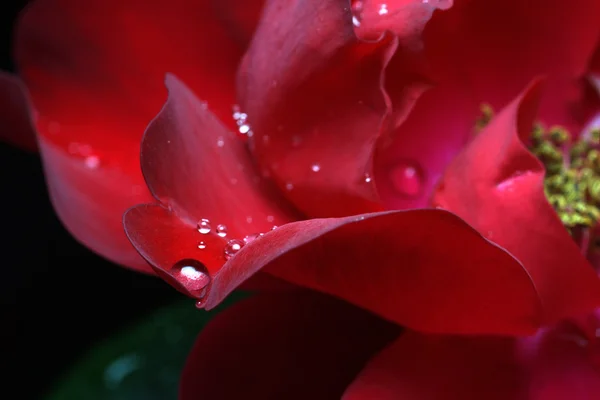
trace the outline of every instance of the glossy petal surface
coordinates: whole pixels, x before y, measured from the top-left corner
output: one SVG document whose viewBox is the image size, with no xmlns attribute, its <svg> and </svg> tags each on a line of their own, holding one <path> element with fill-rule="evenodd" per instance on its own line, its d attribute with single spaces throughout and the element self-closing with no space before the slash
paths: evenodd
<svg viewBox="0 0 600 400">
<path fill-rule="evenodd" d="M 506 249 L 520 261 L 531 276 L 542 299 L 545 311 L 544 323 L 552 323 L 564 317 L 591 311 L 600 304 L 600 281 L 546 199 L 543 188 L 544 168 L 537 158 L 530 153 L 524 143 L 529 137 L 536 115 L 540 87 L 538 83 L 534 83 L 500 113 L 491 122 L 450 165 L 434 197 L 434 203 L 458 215 L 488 238 Z"/>
<path fill-rule="evenodd" d="M 186 364 L 180 387 L 180 400 L 211 399 L 258 399 L 262 400 L 291 399 L 339 399 L 345 388 L 373 353 L 379 350 L 399 333 L 400 328 L 378 319 L 372 315 L 342 302 L 316 293 L 309 292 L 292 295 L 258 295 L 235 305 L 214 319 L 200 334 Z"/>
<path fill-rule="evenodd" d="M 373 359 L 349 388 L 342 399 L 347 400 L 379 399 L 384 400 L 400 399 L 423 400 L 478 400 L 482 399 L 499 400 L 513 399 L 518 400 L 589 400 L 597 398 L 600 393 L 600 374 L 595 364 L 593 351 L 570 331 L 562 329 L 542 331 L 534 337 L 522 339 L 470 337 L 428 336 L 408 332 Z"/>
<path fill-rule="evenodd" d="M 283 3 L 276 1 L 267 1 L 263 17 L 238 73 L 238 93 L 242 111 L 246 112 L 253 133 L 252 144 L 256 156 L 265 173 L 271 175 L 288 198 L 301 210 L 311 217 L 341 216 L 381 210 L 372 180 L 372 155 L 390 105 L 383 89 L 383 71 L 397 47 L 397 38 L 389 35 L 376 42 L 360 42 L 355 35 L 352 23 L 352 13 L 345 0 L 296 0 Z M 409 109 L 424 86 L 415 76 L 404 84 L 404 98 Z"/>
<path fill-rule="evenodd" d="M 73 234 L 90 248 L 118 263 L 144 270 L 150 269 L 137 255 L 122 231 L 121 218 L 124 211 L 135 204 L 149 202 L 151 198 L 145 187 L 139 165 L 140 140 L 147 124 L 158 112 L 166 97 L 163 84 L 165 72 L 174 72 L 187 79 L 223 118 L 229 118 L 234 96 L 233 84 L 236 65 L 243 51 L 212 12 L 213 4 L 207 0 L 143 1 L 139 0 L 109 1 L 40 0 L 32 3 L 25 11 L 17 29 L 16 58 L 19 71 L 30 93 L 32 102 L 38 117 L 36 122 L 42 155 L 54 204 L 61 219 Z"/>
<path fill-rule="evenodd" d="M 484 239 L 461 220 L 443 210 L 422 210 L 411 212 L 397 212 L 377 213 L 337 219 L 314 219 L 284 225 L 245 246 L 215 275 L 205 303 L 208 309 L 215 306 L 240 283 L 262 268 L 276 276 L 296 284 L 334 295 L 397 323 L 425 331 L 470 333 L 477 332 L 529 333 L 537 326 L 540 315 L 539 302 L 536 291 L 526 272 L 510 255 Z M 461 248 L 469 248 L 469 252 L 457 251 Z"/>
</svg>

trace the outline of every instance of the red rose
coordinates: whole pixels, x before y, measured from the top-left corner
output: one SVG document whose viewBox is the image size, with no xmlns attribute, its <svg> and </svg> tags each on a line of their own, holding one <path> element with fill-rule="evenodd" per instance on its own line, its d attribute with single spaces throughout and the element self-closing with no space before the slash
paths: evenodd
<svg viewBox="0 0 600 400">
<path fill-rule="evenodd" d="M 595 397 L 600 385 L 593 361 L 596 356 L 600 283 L 592 269 L 595 221 L 562 225 L 580 206 L 550 204 L 544 193 L 549 166 L 556 167 L 529 141 L 534 121 L 564 125 L 573 132 L 572 142 L 598 108 L 597 97 L 582 79 L 600 63 L 592 58 L 600 35 L 600 2 L 571 5 L 558 1 L 502 2 L 459 1 L 450 9 L 447 1 L 369 1 L 315 0 L 268 1 L 254 29 L 259 4 L 239 1 L 86 2 L 38 0 L 25 14 L 18 33 L 17 60 L 35 110 L 39 144 L 56 210 L 75 236 L 95 250 L 120 263 L 145 270 L 120 232 L 120 214 L 132 205 L 123 220 L 130 240 L 159 276 L 210 309 L 257 271 L 346 300 L 350 305 L 303 289 L 284 287 L 285 293 L 259 295 L 223 313 L 200 335 L 182 380 L 182 398 L 338 398 L 344 392 L 347 399 L 377 398 L 454 399 L 508 398 L 557 399 L 575 395 Z M 479 105 L 485 102 L 502 111 L 474 135 Z M 141 172 L 136 161 L 142 132 L 165 98 L 161 84 L 164 74 L 170 98 L 146 130 L 141 147 Z M 439 335 L 534 335 L 520 339 Z M 346 388 L 367 361 L 394 338 L 395 342 L 373 358 L 346 391 Z M 538 144 L 566 150 L 545 137 Z M 585 197 L 586 219 L 596 203 Z M 542 95 L 539 76 L 546 75 L 546 91 Z M 399 324 L 411 330 L 399 337 Z M 235 98 L 240 106 L 230 119 Z"/>
</svg>

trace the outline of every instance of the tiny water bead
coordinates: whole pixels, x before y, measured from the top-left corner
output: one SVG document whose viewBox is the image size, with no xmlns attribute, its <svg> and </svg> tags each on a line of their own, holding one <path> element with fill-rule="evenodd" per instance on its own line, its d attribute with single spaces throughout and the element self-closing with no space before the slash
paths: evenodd
<svg viewBox="0 0 600 400">
<path fill-rule="evenodd" d="M 416 164 L 409 161 L 400 161 L 392 168 L 391 168 L 389 177 L 393 186 L 397 193 L 406 197 L 413 198 L 418 197 L 422 192 L 424 188 L 424 179 L 422 171 Z"/>
<path fill-rule="evenodd" d="M 205 249 L 206 249 L 207 246 L 205 242 L 201 241 L 200 243 L 199 241 L 198 248 L 202 250 Z"/>
<path fill-rule="evenodd" d="M 224 249 L 224 255 L 226 260 L 228 260 L 239 252 L 244 245 L 244 241 L 236 239 L 231 239 L 233 240 L 229 240 Z"/>
<path fill-rule="evenodd" d="M 247 121 L 248 115 L 240 110 L 240 106 L 234 104 L 232 116 L 236 123 L 238 127 L 238 131 L 239 133 L 248 137 L 252 137 L 253 133 L 250 126 Z"/>
<path fill-rule="evenodd" d="M 252 234 L 245 236 L 243 240 L 245 244 L 247 244 L 265 235 L 262 233 L 254 233 L 256 234 Z"/>
<path fill-rule="evenodd" d="M 222 224 L 218 224 L 216 228 L 216 233 L 218 236 L 223 238 L 227 236 L 227 232 L 228 230 L 226 226 Z"/>
<path fill-rule="evenodd" d="M 197 229 L 199 233 L 204 234 L 208 234 L 211 232 L 212 228 L 210 221 L 207 219 L 202 219 L 198 222 L 197 227 Z"/>
<path fill-rule="evenodd" d="M 311 166 L 311 170 L 314 172 L 319 172 L 321 168 L 321 166 L 317 163 L 316 163 Z"/>
</svg>

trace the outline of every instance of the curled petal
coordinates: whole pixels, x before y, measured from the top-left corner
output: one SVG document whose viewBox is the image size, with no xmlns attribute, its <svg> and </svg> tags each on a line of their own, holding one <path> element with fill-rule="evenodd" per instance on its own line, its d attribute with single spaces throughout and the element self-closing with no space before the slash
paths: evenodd
<svg viewBox="0 0 600 400">
<path fill-rule="evenodd" d="M 434 203 L 458 215 L 484 235 L 507 250 L 519 260 L 530 275 L 541 297 L 545 312 L 544 323 L 552 323 L 562 318 L 586 312 L 600 305 L 600 281 L 546 199 L 544 192 L 544 167 L 524 144 L 531 132 L 536 114 L 540 91 L 540 82 L 534 82 L 516 99 L 499 114 L 489 124 L 450 165 L 434 196 Z"/>
<path fill-rule="evenodd" d="M 147 183 L 156 199 L 176 212 L 181 218 L 194 225 L 202 219 L 207 219 L 215 226 L 222 224 L 227 227 L 228 236 L 242 238 L 246 235 L 268 231 L 275 225 L 281 225 L 296 219 L 296 215 L 289 209 L 287 203 L 269 183 L 258 175 L 243 141 L 224 126 L 210 111 L 207 104 L 197 99 L 191 91 L 173 75 L 167 75 L 166 82 L 169 92 L 169 97 L 162 110 L 148 126 L 142 142 L 141 156 L 142 170 Z"/>
<path fill-rule="evenodd" d="M 325 400 L 339 398 L 344 390 L 371 355 L 379 350 L 399 333 L 400 328 L 379 319 L 371 314 L 340 301 L 312 292 L 303 292 L 290 295 L 259 295 L 236 304 L 212 320 L 201 332 L 189 356 L 181 378 L 180 400 L 211 399 L 321 399 Z"/>
<path fill-rule="evenodd" d="M 526 272 L 509 254 L 484 239 L 471 228 L 455 216 L 442 210 L 420 210 L 407 212 L 387 212 L 335 219 L 316 219 L 284 225 L 245 246 L 213 276 L 211 289 L 206 300 L 206 308 L 213 308 L 240 283 L 262 268 L 276 276 L 293 283 L 334 295 L 375 313 L 391 321 L 423 331 L 474 333 L 478 332 L 513 333 L 532 332 L 539 324 L 540 306 L 536 291 Z"/>
<path fill-rule="evenodd" d="M 284 5 L 275 0 L 267 1 L 261 22 L 238 73 L 238 91 L 241 108 L 248 116 L 248 121 L 253 133 L 251 141 L 257 160 L 266 173 L 270 174 L 288 198 L 301 210 L 311 216 L 341 216 L 382 210 L 372 179 L 372 154 L 383 127 L 390 105 L 383 89 L 383 71 L 397 48 L 397 38 L 389 34 L 377 42 L 360 42 L 355 35 L 352 24 L 352 13 L 345 0 L 293 0 Z M 410 107 L 424 87 L 418 78 L 406 79 L 405 90 L 406 107 Z"/>
<path fill-rule="evenodd" d="M 223 118 L 229 118 L 235 69 L 243 49 L 228 36 L 228 31 L 214 15 L 211 0 L 174 0 L 169 2 L 132 0 L 115 1 L 37 0 L 28 6 L 18 24 L 16 38 L 16 65 L 29 92 L 36 115 L 36 126 L 50 192 L 57 212 L 69 230 L 83 243 L 115 262 L 146 271 L 151 270 L 134 250 L 123 233 L 121 220 L 124 211 L 133 205 L 153 201 L 144 183 L 139 164 L 140 141 L 145 128 L 164 102 L 165 92 L 162 83 L 166 72 L 172 71 L 186 78 Z"/>
</svg>

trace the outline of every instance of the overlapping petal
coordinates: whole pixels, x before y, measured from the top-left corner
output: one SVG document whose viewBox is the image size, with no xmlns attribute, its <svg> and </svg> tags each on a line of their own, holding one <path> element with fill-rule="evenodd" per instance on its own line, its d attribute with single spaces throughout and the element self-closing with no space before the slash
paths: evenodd
<svg viewBox="0 0 600 400">
<path fill-rule="evenodd" d="M 347 0 L 295 0 L 286 2 L 268 1 L 260 24 L 238 74 L 238 93 L 242 111 L 246 112 L 253 131 L 252 145 L 258 161 L 267 174 L 271 175 L 288 198 L 308 215 L 316 217 L 339 216 L 382 210 L 372 180 L 372 154 L 383 127 L 390 105 L 383 89 L 383 71 L 397 47 L 397 38 L 389 34 L 377 42 L 361 42 L 357 38 L 352 25 L 352 13 Z M 404 86 L 405 109 L 410 108 L 425 86 L 416 76 L 407 76 Z M 412 30 L 405 35 L 416 34 Z"/>
<path fill-rule="evenodd" d="M 541 296 L 546 314 L 544 318 L 545 323 L 553 323 L 562 318 L 590 311 L 600 305 L 600 281 L 546 199 L 544 192 L 544 166 L 525 146 L 532 131 L 540 94 L 540 82 L 534 82 L 516 99 L 494 118 L 491 122 L 450 165 L 434 196 L 434 203 L 458 215 L 488 238 L 506 249 L 520 261 L 531 276 Z"/>
<path fill-rule="evenodd" d="M 37 0 L 26 9 L 17 29 L 16 58 L 19 71 L 30 93 L 37 117 L 36 122 L 41 150 L 53 202 L 60 217 L 72 233 L 89 247 L 116 262 L 143 270 L 149 270 L 144 261 L 139 258 L 123 234 L 120 221 L 124 210 L 136 204 L 152 201 L 145 187 L 139 165 L 139 146 L 145 127 L 161 108 L 166 94 L 162 83 L 166 72 L 173 72 L 183 77 L 210 103 L 211 107 L 220 117 L 229 119 L 230 107 L 234 100 L 234 77 L 237 64 L 244 49 L 230 34 L 219 18 L 215 18 L 213 2 L 208 0 L 143 1 L 139 0 L 107 1 Z"/>
<path fill-rule="evenodd" d="M 406 54 L 400 51 L 392 58 L 386 72 L 386 89 L 392 101 L 394 113 L 400 113 L 401 118 L 395 120 L 396 128 L 392 142 L 379 150 L 375 159 L 375 182 L 384 203 L 390 208 L 403 208 L 422 207 L 428 203 L 433 187 L 445 168 L 473 134 L 477 118 L 481 116 L 479 106 L 485 103 L 496 109 L 502 108 L 534 78 L 542 74 L 547 78 L 538 118 L 547 125 L 564 124 L 576 135 L 599 105 L 597 96 L 589 96 L 587 80 L 588 62 L 600 36 L 600 3 L 593 0 L 579 2 L 575 5 L 557 0 L 550 1 L 538 0 L 523 2 L 457 0 L 449 10 L 435 13 L 425 28 L 423 38 L 424 57 L 419 64 L 412 64 L 408 70 Z M 406 77 L 410 71 L 431 82 L 435 87 L 418 100 L 414 110 L 404 123 L 404 92 Z M 419 191 L 415 190 L 417 172 L 419 179 Z"/>
<path fill-rule="evenodd" d="M 594 360 L 596 349 L 590 349 L 584 340 L 575 333 L 561 327 L 553 330 L 543 330 L 533 337 L 521 339 L 484 337 L 425 336 L 412 332 L 405 334 L 374 358 L 361 373 L 343 396 L 343 400 L 390 399 L 408 398 L 416 400 L 478 400 L 482 399 L 499 400 L 513 399 L 534 400 L 560 400 L 564 399 L 589 400 L 596 398 L 600 390 L 600 377 Z"/>
<path fill-rule="evenodd" d="M 400 328 L 377 318 L 369 313 L 323 295 L 308 292 L 290 295 L 258 295 L 233 306 L 212 320 L 199 336 L 185 366 L 180 387 L 180 400 L 213 399 L 339 399 L 344 390 L 370 357 L 398 335 Z"/>
</svg>

